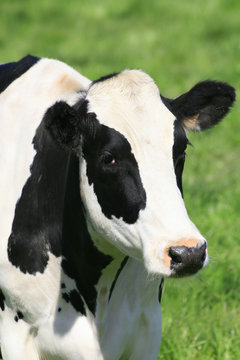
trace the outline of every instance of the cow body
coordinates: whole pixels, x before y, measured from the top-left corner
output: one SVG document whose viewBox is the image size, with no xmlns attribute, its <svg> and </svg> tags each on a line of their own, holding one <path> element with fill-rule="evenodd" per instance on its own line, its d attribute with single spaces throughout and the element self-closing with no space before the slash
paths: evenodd
<svg viewBox="0 0 240 360">
<path fill-rule="evenodd" d="M 0 179 L 1 199 L 0 240 L 0 335 L 3 360 L 51 359 L 90 360 L 146 360 L 156 359 L 160 347 L 161 317 L 159 301 L 159 288 L 163 277 L 188 275 L 197 271 L 207 263 L 206 241 L 188 217 L 181 194 L 181 176 L 187 139 L 180 121 L 190 122 L 189 127 L 210 127 L 225 115 L 234 99 L 234 92 L 228 85 L 217 83 L 218 90 L 221 94 L 222 113 L 216 115 L 210 126 L 206 121 L 203 107 L 185 114 L 177 109 L 186 107 L 182 96 L 175 101 L 160 96 L 157 87 L 149 76 L 139 71 L 127 71 L 92 82 L 58 60 L 40 59 L 29 56 L 16 63 L 0 68 L 1 90 L 0 100 L 1 148 L 0 158 L 2 171 Z"/>
</svg>

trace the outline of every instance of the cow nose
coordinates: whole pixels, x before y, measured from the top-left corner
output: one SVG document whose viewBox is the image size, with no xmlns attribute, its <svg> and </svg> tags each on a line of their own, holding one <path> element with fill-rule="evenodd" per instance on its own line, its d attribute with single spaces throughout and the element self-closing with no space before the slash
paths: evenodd
<svg viewBox="0 0 240 360">
<path fill-rule="evenodd" d="M 180 246 L 170 247 L 168 256 L 171 258 L 170 269 L 173 270 L 173 276 L 178 276 L 176 277 L 191 275 L 195 273 L 200 270 L 203 266 L 204 262 L 206 258 L 206 243 L 199 247 L 194 247 Z"/>
</svg>

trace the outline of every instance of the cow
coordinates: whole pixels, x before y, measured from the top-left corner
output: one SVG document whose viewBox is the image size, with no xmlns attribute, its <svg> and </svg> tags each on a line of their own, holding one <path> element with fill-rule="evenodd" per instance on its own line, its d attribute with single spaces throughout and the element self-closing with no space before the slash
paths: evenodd
<svg viewBox="0 0 240 360">
<path fill-rule="evenodd" d="M 182 175 L 188 141 L 186 130 L 200 131 L 213 127 L 228 113 L 235 99 L 234 88 L 225 83 L 213 81 L 200 82 L 187 92 L 173 100 L 163 96 L 150 76 L 139 70 L 126 70 L 91 81 L 61 61 L 27 55 L 21 61 L 0 65 L 0 158 L 1 166 L 0 187 L 1 191 L 0 244 L 0 335 L 3 360 L 153 360 L 158 357 L 161 335 L 161 317 L 160 302 L 163 279 L 169 277 L 178 278 L 195 274 L 208 264 L 207 241 L 189 218 L 184 204 L 182 192 Z"/>
</svg>

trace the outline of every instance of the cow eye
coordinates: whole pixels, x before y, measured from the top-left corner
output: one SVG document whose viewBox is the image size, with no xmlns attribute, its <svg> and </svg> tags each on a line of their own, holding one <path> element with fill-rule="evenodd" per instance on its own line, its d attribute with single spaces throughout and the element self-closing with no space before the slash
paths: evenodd
<svg viewBox="0 0 240 360">
<path fill-rule="evenodd" d="M 101 157 L 102 162 L 106 165 L 114 165 L 116 162 L 116 160 L 114 156 L 109 152 L 106 152 L 102 154 Z"/>
</svg>

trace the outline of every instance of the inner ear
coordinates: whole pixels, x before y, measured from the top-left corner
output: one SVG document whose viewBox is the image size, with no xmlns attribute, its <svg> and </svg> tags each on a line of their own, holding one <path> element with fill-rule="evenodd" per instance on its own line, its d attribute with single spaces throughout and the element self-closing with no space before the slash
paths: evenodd
<svg viewBox="0 0 240 360">
<path fill-rule="evenodd" d="M 187 129 L 193 131 L 199 130 L 200 132 L 201 128 L 198 125 L 197 121 L 199 117 L 200 114 L 199 113 L 195 115 L 194 115 L 191 117 L 183 119 L 183 126 Z"/>
</svg>

